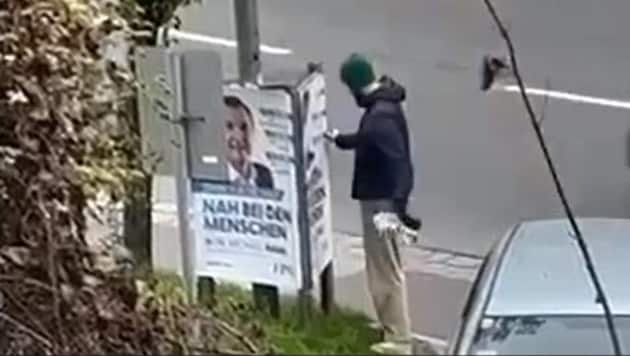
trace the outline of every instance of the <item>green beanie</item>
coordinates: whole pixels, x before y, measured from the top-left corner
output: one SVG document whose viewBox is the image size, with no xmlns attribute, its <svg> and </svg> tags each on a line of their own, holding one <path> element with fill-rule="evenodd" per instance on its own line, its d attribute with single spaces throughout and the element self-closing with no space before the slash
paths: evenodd
<svg viewBox="0 0 630 356">
<path fill-rule="evenodd" d="M 342 82 L 346 84 L 352 92 L 357 92 L 375 81 L 375 74 L 372 65 L 366 57 L 357 53 L 353 53 L 341 64 L 340 75 Z"/>
</svg>

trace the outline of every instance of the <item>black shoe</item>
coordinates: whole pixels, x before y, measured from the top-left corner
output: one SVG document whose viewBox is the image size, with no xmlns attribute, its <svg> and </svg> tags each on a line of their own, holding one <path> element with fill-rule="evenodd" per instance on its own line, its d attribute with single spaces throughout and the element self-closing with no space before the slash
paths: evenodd
<svg viewBox="0 0 630 356">
<path fill-rule="evenodd" d="M 420 218 L 416 218 L 411 216 L 406 213 L 399 217 L 404 226 L 409 229 L 415 231 L 419 231 L 422 227 L 422 221 Z"/>
</svg>

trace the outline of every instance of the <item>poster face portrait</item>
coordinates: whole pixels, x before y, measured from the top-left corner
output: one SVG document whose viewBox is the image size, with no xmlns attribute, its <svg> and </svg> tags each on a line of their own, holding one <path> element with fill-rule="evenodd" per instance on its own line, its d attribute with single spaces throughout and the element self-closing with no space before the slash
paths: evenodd
<svg viewBox="0 0 630 356">
<path fill-rule="evenodd" d="M 256 124 L 251 110 L 242 100 L 235 96 L 224 96 L 224 103 L 226 107 L 225 130 L 225 140 L 227 147 L 228 175 L 230 183 L 252 186 L 264 189 L 274 189 L 274 183 L 272 174 L 270 169 L 263 164 L 252 160 L 253 154 L 253 146 Z"/>
<path fill-rule="evenodd" d="M 216 178 L 192 180 L 193 215 L 197 254 L 197 274 L 220 279 L 267 284 L 295 290 L 301 288 L 303 281 L 302 257 L 303 228 L 309 228 L 312 249 L 310 253 L 314 271 L 321 272 L 332 260 L 333 251 L 329 185 L 325 142 L 322 138 L 326 128 L 324 85 L 323 75 L 318 75 L 306 80 L 293 92 L 275 88 L 248 88 L 234 83 L 224 86 L 222 112 L 218 120 L 213 120 L 214 132 L 223 137 L 210 143 L 221 149 L 218 162 L 222 172 Z M 299 170 L 306 168 L 298 161 L 298 153 L 305 154 L 309 167 L 306 172 L 306 187 L 299 187 Z M 297 121 L 296 104 L 304 105 L 306 122 Z M 304 123 L 304 142 L 297 142 L 297 126 Z M 305 197 L 306 206 L 300 205 Z"/>
</svg>

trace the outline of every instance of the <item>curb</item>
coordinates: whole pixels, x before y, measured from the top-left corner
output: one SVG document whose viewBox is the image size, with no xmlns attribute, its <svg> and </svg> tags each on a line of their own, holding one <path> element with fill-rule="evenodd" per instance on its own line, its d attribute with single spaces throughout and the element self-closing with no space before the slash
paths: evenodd
<svg viewBox="0 0 630 356">
<path fill-rule="evenodd" d="M 442 339 L 424 335 L 414 333 L 412 336 L 412 340 L 415 342 L 427 345 L 429 346 L 433 354 L 444 355 L 448 347 L 448 342 Z"/>
<path fill-rule="evenodd" d="M 484 256 L 476 254 L 465 252 L 457 251 L 445 248 L 436 247 L 434 246 L 424 245 L 420 243 L 416 243 L 409 246 L 411 248 L 440 253 L 444 253 L 458 257 L 462 257 L 479 260 L 483 260 Z"/>
<path fill-rule="evenodd" d="M 448 347 L 448 343 L 447 340 L 426 335 L 416 333 L 412 333 L 411 337 L 414 344 L 414 350 L 429 347 L 431 352 L 428 354 L 434 355 L 436 354 L 441 355 L 445 354 Z M 380 326 L 378 322 L 373 321 L 368 324 L 368 327 L 376 331 L 380 331 Z"/>
<path fill-rule="evenodd" d="M 427 245 L 420 243 L 414 243 L 407 246 L 407 247 L 421 250 L 439 253 L 443 253 L 451 255 L 457 257 L 463 257 L 473 259 L 481 260 L 485 257 L 482 255 L 466 252 L 453 250 L 451 249 Z M 354 238 L 359 238 L 363 237 L 359 234 L 349 232 L 341 230 L 334 230 L 333 233 L 335 234 L 347 236 Z"/>
</svg>

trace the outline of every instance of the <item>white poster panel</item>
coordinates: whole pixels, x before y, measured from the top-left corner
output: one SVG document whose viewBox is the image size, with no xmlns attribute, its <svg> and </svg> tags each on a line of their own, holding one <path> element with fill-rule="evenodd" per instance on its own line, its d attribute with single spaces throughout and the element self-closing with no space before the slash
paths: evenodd
<svg viewBox="0 0 630 356">
<path fill-rule="evenodd" d="M 194 216 L 193 223 L 197 249 L 197 275 L 237 281 L 261 283 L 286 288 L 301 288 L 301 270 L 299 260 L 299 234 L 295 156 L 293 144 L 292 101 L 289 94 L 281 90 L 262 90 L 229 85 L 224 91 L 225 116 L 221 125 L 227 152 L 222 162 L 226 165 L 227 177 L 219 180 L 195 180 L 192 187 Z"/>
<path fill-rule="evenodd" d="M 313 73 L 298 88 L 299 93 L 305 113 L 304 122 L 304 143 L 308 208 L 308 220 L 310 232 L 313 273 L 318 276 L 333 259 L 333 235 L 331 205 L 331 192 L 327 146 L 324 134 L 327 129 L 325 79 L 321 73 Z"/>
</svg>

